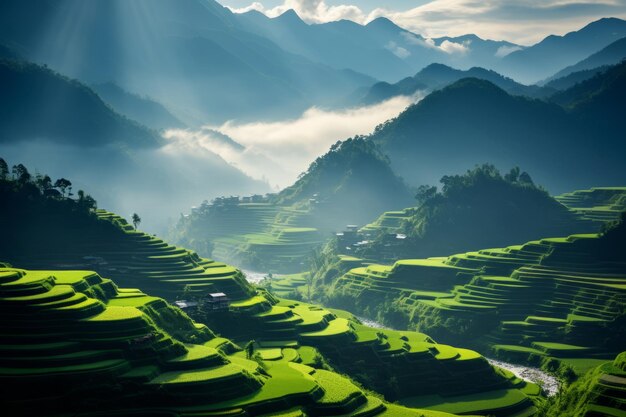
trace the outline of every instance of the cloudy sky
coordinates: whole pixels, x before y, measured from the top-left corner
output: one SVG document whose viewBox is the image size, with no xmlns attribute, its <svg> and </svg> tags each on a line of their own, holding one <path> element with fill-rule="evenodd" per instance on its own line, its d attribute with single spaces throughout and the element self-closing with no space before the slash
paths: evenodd
<svg viewBox="0 0 626 417">
<path fill-rule="evenodd" d="M 626 18 L 626 0 L 386 0 L 382 1 L 368 0 L 219 0 L 234 11 L 259 10 L 272 17 L 276 16 L 289 9 L 293 9 L 308 23 L 318 23 L 342 19 L 350 19 L 362 24 L 381 16 L 387 17 L 403 27 L 428 37 L 447 35 L 454 36 L 470 33 L 476 34 L 484 38 L 509 41 L 527 45 L 537 42 L 549 34 L 563 34 L 575 30 L 596 19 L 610 16 Z"/>
</svg>

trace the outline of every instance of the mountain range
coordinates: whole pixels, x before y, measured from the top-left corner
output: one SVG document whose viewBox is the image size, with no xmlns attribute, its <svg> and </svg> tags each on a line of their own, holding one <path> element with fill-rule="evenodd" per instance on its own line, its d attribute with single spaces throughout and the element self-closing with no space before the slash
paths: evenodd
<svg viewBox="0 0 626 417">
<path fill-rule="evenodd" d="M 484 40 L 473 34 L 456 37 L 428 38 L 401 28 L 386 18 L 380 18 L 363 25 L 345 20 L 321 24 L 307 24 L 291 10 L 273 19 L 256 11 L 236 15 L 213 0 L 158 0 L 150 1 L 96 0 L 85 3 L 79 0 L 41 1 L 31 0 L 7 0 L 0 5 L 0 43 L 29 61 L 47 65 L 53 70 L 91 85 L 113 83 L 127 92 L 159 102 L 178 120 L 189 126 L 223 122 L 230 119 L 254 120 L 296 116 L 311 106 L 342 107 L 355 90 L 368 88 L 378 80 L 395 83 L 436 62 L 464 70 L 476 67 L 491 69 L 522 83 L 536 82 L 580 61 L 626 35 L 626 22 L 619 19 L 602 19 L 564 36 L 551 36 L 529 48 L 504 41 Z"/>
<path fill-rule="evenodd" d="M 504 59 L 492 68 L 522 83 L 536 83 L 553 75 L 566 67 L 574 64 L 601 50 L 616 41 L 626 36 L 626 21 L 615 18 L 603 18 L 589 24 L 577 31 L 570 32 L 563 36 L 550 35 L 535 45 L 512 53 L 504 57 Z"/>
<path fill-rule="evenodd" d="M 621 64 L 556 96 L 549 101 L 512 96 L 491 82 L 474 78 L 463 79 L 449 86 L 434 92 L 393 119 L 378 127 L 369 138 L 380 145 L 390 157 L 394 170 L 411 184 L 434 183 L 443 175 L 473 166 L 478 161 L 489 161 L 501 166 L 524 166 L 553 192 L 591 183 L 614 184 L 625 181 L 622 155 L 626 151 L 620 117 L 625 89 L 625 64 Z"/>
<path fill-rule="evenodd" d="M 383 81 L 394 82 L 433 62 L 441 62 L 461 67 L 467 67 L 475 65 L 491 65 L 499 60 L 498 51 L 502 48 L 521 48 L 511 42 L 484 40 L 474 35 L 453 38 L 447 37 L 430 39 L 403 29 L 385 17 L 378 18 L 364 25 L 347 20 L 343 20 L 320 24 L 306 24 L 292 9 L 275 18 L 270 18 L 257 11 L 251 11 L 235 16 L 238 20 L 244 23 L 246 29 L 271 40 L 284 49 L 338 69 L 349 68 L 356 69 Z"/>
<path fill-rule="evenodd" d="M 549 87 L 560 89 L 564 89 L 573 85 L 578 82 L 590 77 L 608 66 L 617 64 L 626 58 L 626 37 L 618 40 L 612 43 L 606 47 L 573 65 L 568 66 L 547 79 L 543 84 Z M 591 74 L 585 78 L 581 76 L 584 74 Z"/>
<path fill-rule="evenodd" d="M 193 0 L 182 2 L 171 0 L 148 1 L 98 0 L 86 3 L 79 0 L 67 0 L 48 2 L 11 0 L 0 4 L 0 42 L 14 46 L 28 60 L 46 64 L 56 71 L 89 84 L 112 82 L 132 93 L 149 96 L 165 105 L 180 119 L 187 124 L 219 122 L 234 118 L 244 119 L 252 114 L 257 118 L 299 113 L 313 104 L 329 103 L 361 86 L 372 83 L 373 79 L 350 70 L 337 70 L 285 51 L 269 40 L 242 29 L 240 23 L 230 11 L 212 0 Z"/>
<path fill-rule="evenodd" d="M 427 66 L 412 77 L 408 77 L 394 84 L 380 82 L 373 85 L 361 99 L 363 103 L 370 104 L 382 101 L 398 95 L 412 96 L 419 91 L 430 91 L 442 88 L 464 78 L 475 78 L 489 81 L 513 95 L 522 95 L 532 97 L 544 97 L 556 92 L 553 89 L 534 85 L 526 86 L 501 75 L 494 71 L 478 67 L 473 67 L 466 71 L 460 70 L 441 64 L 434 63 Z"/>
<path fill-rule="evenodd" d="M 11 143 L 31 139 L 49 139 L 59 143 L 86 146 L 99 146 L 116 143 L 131 147 L 158 147 L 163 140 L 155 133 L 115 112 L 101 100 L 99 96 L 87 87 L 78 82 L 59 75 L 47 68 L 22 61 L 0 60 L 0 81 L 3 93 L 0 97 L 0 143 Z"/>
</svg>

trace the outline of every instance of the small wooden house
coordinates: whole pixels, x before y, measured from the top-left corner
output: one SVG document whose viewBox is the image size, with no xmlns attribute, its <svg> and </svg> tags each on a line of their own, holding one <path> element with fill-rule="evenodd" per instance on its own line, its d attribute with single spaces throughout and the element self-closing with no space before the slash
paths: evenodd
<svg viewBox="0 0 626 417">
<path fill-rule="evenodd" d="M 230 303 L 230 301 L 225 293 L 211 293 L 207 294 L 204 301 L 204 305 L 207 310 L 218 310 L 216 311 L 224 310 L 228 310 Z"/>
</svg>

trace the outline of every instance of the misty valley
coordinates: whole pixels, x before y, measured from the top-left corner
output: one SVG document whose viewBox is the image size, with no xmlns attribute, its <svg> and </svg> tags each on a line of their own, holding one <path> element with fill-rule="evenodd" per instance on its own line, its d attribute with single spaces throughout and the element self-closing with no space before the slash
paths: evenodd
<svg viewBox="0 0 626 417">
<path fill-rule="evenodd" d="M 6 416 L 95 417 L 329 417 L 626 417 L 626 129 L 626 5 L 622 2 L 472 2 L 468 0 L 386 1 L 267 0 L 262 2 L 198 0 L 5 0 L 0 5 L 0 411 Z"/>
</svg>

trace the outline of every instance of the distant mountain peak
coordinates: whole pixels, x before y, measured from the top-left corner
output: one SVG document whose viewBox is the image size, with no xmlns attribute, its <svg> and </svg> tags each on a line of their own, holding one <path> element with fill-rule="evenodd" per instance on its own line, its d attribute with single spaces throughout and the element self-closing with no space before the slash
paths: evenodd
<svg viewBox="0 0 626 417">
<path fill-rule="evenodd" d="M 442 42 L 446 40 L 447 40 L 455 42 L 478 41 L 482 41 L 484 40 L 475 34 L 466 34 L 464 35 L 454 37 L 446 36 L 433 39 L 438 43 Z"/>
<path fill-rule="evenodd" d="M 379 17 L 364 25 L 367 27 L 375 27 L 383 29 L 398 30 L 404 30 L 397 25 L 392 21 L 389 19 L 385 17 Z"/>
<path fill-rule="evenodd" d="M 440 63 L 431 63 L 422 69 L 420 72 L 438 70 L 449 70 L 453 69 L 453 68 L 447 65 Z"/>
<path fill-rule="evenodd" d="M 590 23 L 586 26 L 584 27 L 591 27 L 600 25 L 613 24 L 626 24 L 626 20 L 614 17 L 604 17 Z"/>
<path fill-rule="evenodd" d="M 252 9 L 245 12 L 241 13 L 241 15 L 246 16 L 248 16 L 260 18 L 262 17 L 266 19 L 269 19 L 269 17 L 263 13 L 255 9 Z"/>
<path fill-rule="evenodd" d="M 306 24 L 300 17 L 294 9 L 290 9 L 275 18 L 277 20 L 293 24 Z"/>
</svg>

